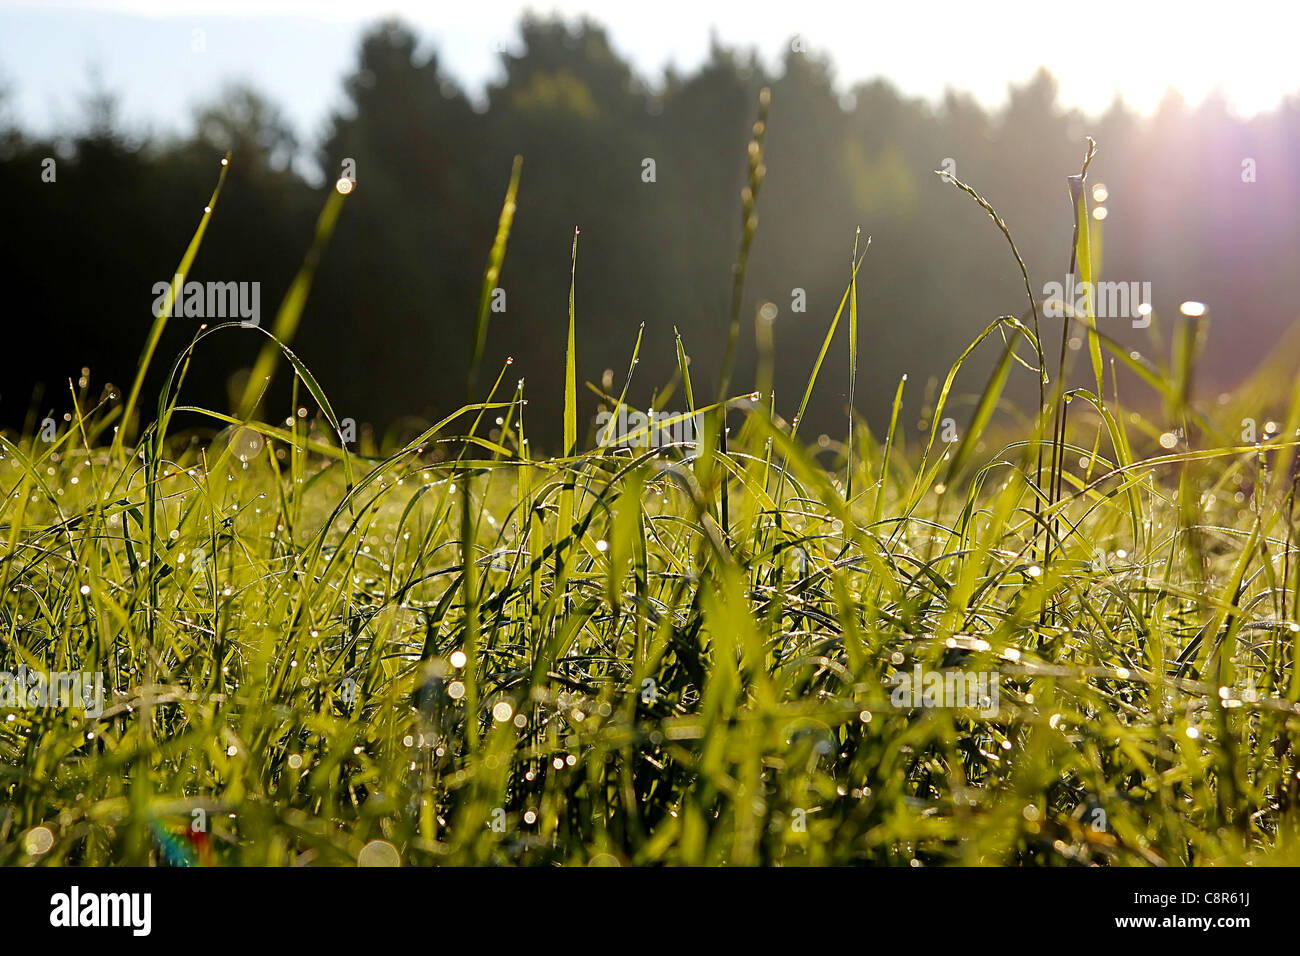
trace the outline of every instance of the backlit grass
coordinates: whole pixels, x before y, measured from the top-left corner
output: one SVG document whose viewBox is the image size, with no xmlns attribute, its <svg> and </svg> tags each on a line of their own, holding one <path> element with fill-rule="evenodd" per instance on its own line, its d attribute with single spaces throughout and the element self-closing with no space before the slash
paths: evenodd
<svg viewBox="0 0 1300 956">
<path fill-rule="evenodd" d="M 124 397 L 76 384 L 55 438 L 0 438 L 0 669 L 103 672 L 109 693 L 103 714 L 17 707 L 0 716 L 0 862 L 7 864 L 724 864 L 1174 864 L 1297 861 L 1297 733 L 1300 729 L 1293 461 L 1300 395 L 1272 392 L 1274 426 L 1243 442 L 1241 401 L 1200 403 L 1191 382 L 1200 324 L 1167 321 L 1168 365 L 1133 356 L 1085 314 L 1064 330 L 1043 320 L 1032 295 L 983 329 L 926 412 L 928 431 L 908 447 L 901 385 L 890 427 L 879 436 L 853 416 L 844 441 L 801 434 L 798 419 L 819 399 L 817 362 L 797 410 L 772 407 L 770 334 L 759 315 L 757 392 L 729 393 L 746 258 L 762 176 L 763 116 L 755 130 L 730 329 L 682 329 L 678 376 L 660 395 L 698 413 L 699 442 L 672 448 L 603 447 L 577 412 L 583 342 L 570 337 L 566 396 L 533 398 L 507 367 L 479 375 L 492 294 L 521 183 L 517 165 L 484 279 L 466 406 L 407 445 L 382 452 L 345 443 L 327 392 L 286 346 L 304 313 L 309 267 L 268 331 L 206 327 L 182 356 L 153 356 L 165 315 L 149 338 L 139 380 Z M 232 415 L 186 405 L 184 375 L 219 335 L 266 335 L 253 383 L 284 373 L 296 381 L 292 407 L 267 412 L 252 385 Z M 996 674 L 999 709 L 894 706 L 892 680 L 922 669 Z M 688 361 L 691 338 L 727 332 L 729 345 L 717 400 L 698 404 Z M 873 320 L 857 313 L 854 270 L 822 350 L 862 347 Z M 997 357 L 973 405 L 951 410 L 957 373 L 975 348 Z M 1066 390 L 1067 350 L 1047 361 L 1064 334 L 1083 336 L 1091 386 Z M 1002 399 L 1011 377 L 1029 375 L 1041 390 L 1043 413 L 1017 417 Z M 564 446 L 554 458 L 531 450 L 528 423 L 563 414 Z M 175 361 L 161 395 L 142 392 L 146 364 Z M 629 387 L 600 395 L 608 412 L 627 402 L 640 341 L 629 344 Z M 315 239 L 328 242 L 341 199 L 332 195 Z M 1140 415 L 1116 399 L 1116 371 L 1129 383 Z M 962 424 L 957 442 L 944 441 L 939 422 L 952 415 Z"/>
</svg>

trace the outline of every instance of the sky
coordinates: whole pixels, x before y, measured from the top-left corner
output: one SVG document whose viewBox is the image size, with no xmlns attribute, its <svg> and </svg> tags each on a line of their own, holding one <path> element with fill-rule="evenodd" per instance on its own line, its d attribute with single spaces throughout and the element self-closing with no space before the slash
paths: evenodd
<svg viewBox="0 0 1300 956">
<path fill-rule="evenodd" d="M 711 34 L 730 45 L 756 49 L 773 64 L 796 35 L 808 50 L 830 55 L 840 88 L 881 75 L 908 95 L 938 99 L 948 87 L 971 93 L 989 108 L 1003 103 L 1009 83 L 1025 81 L 1043 64 L 1060 80 L 1061 101 L 1095 115 L 1105 109 L 1119 90 L 1130 107 L 1148 113 L 1171 86 L 1194 104 L 1216 90 L 1243 116 L 1269 110 L 1300 89 L 1293 48 L 1300 6 L 1283 2 L 1246 4 L 1121 2 L 1057 3 L 1040 0 L 947 4 L 924 0 L 779 0 L 401 0 L 221 0 L 0 0 L 0 80 L 9 90 L 8 108 L 26 129 L 45 134 L 76 127 L 82 115 L 82 102 L 96 86 L 118 95 L 122 118 L 140 131 L 187 131 L 194 105 L 212 99 L 223 81 L 247 80 L 281 106 L 304 140 L 317 136 L 330 109 L 342 103 L 341 80 L 353 67 L 361 28 L 388 13 L 414 26 L 445 67 L 472 95 L 498 75 L 498 51 L 518 44 L 518 18 L 526 9 L 575 17 L 586 13 L 606 26 L 616 49 L 652 80 L 669 64 L 688 71 L 706 57 Z"/>
</svg>

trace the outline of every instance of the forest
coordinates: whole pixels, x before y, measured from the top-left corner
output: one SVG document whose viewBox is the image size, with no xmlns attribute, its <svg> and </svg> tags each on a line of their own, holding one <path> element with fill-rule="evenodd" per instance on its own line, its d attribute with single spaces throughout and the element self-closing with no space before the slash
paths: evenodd
<svg viewBox="0 0 1300 956">
<path fill-rule="evenodd" d="M 293 346 L 328 390 L 340 416 L 362 423 L 378 445 L 399 442 L 460 404 L 481 274 L 514 156 L 523 157 L 518 210 L 485 349 L 488 367 L 510 358 L 536 404 L 560 407 L 572 238 L 578 228 L 576 312 L 581 383 L 622 382 L 639 328 L 645 335 L 629 400 L 652 407 L 677 370 L 673 329 L 679 330 L 705 392 L 722 357 L 747 141 L 758 89 L 772 90 L 764 163 L 770 173 L 753 247 L 744 310 L 747 331 L 760 304 L 774 305 L 775 408 L 789 416 L 846 284 L 857 231 L 871 242 L 858 274 L 863 337 L 854 406 L 867 421 L 882 426 L 901 375 L 912 407 L 927 407 L 952 356 L 939 342 L 967 341 L 997 315 L 1023 312 L 1023 290 L 977 205 L 962 201 L 937 172 L 979 188 L 1013 231 L 1040 296 L 1069 281 L 1072 206 L 1062 170 L 1077 168 L 1090 135 L 1101 145 L 1090 176 L 1108 198 L 1093 224 L 1101 278 L 1149 290 L 1155 317 L 1101 317 L 1106 331 L 1141 354 L 1166 350 L 1167 321 L 1187 299 L 1207 303 L 1210 322 L 1202 385 L 1230 389 L 1295 319 L 1294 267 L 1300 248 L 1300 180 L 1286 158 L 1300 154 L 1300 100 L 1291 99 L 1273 113 L 1242 120 L 1214 96 L 1193 108 L 1171 90 L 1151 116 L 1138 116 L 1117 99 L 1102 117 L 1064 109 L 1047 69 L 1014 86 L 995 112 L 954 89 L 938 104 L 905 97 L 883 79 L 844 89 L 829 61 L 795 41 L 777 68 L 715 41 L 708 61 L 690 74 L 636 75 L 593 20 L 522 19 L 518 53 L 501 53 L 501 78 L 480 94 L 465 90 L 441 68 L 436 49 L 400 22 L 378 23 L 365 33 L 340 107 L 315 139 L 300 139 L 275 104 L 236 81 L 197 109 L 190 131 L 133 132 L 120 122 L 111 90 L 91 89 L 80 127 L 41 141 L 6 120 L 0 134 L 0 256 L 5 272 L 6 348 L 23 357 L 0 382 L 0 423 L 15 429 L 69 412 L 74 381 L 95 393 L 130 381 L 153 317 L 150 306 L 199 218 L 218 160 L 230 150 L 229 184 L 190 277 L 197 282 L 256 284 L 264 312 L 273 315 L 302 265 L 325 196 L 344 175 L 356 186 L 320 259 Z M 229 335 L 191 371 L 185 389 L 195 403 L 225 407 L 241 392 L 260 342 Z M 173 356 L 194 333 L 199 320 L 177 315 L 159 348 Z M 737 386 L 753 387 L 755 336 L 740 336 Z M 840 420 L 848 397 L 845 390 L 809 413 L 816 428 Z M 976 355 L 957 391 L 978 392 L 991 361 Z M 552 447 L 560 438 L 552 415 L 537 415 L 533 438 Z M 846 358 L 836 349 L 825 361 L 828 378 L 847 382 Z M 595 420 L 597 396 L 582 388 L 584 428 Z M 276 381 L 271 397 L 285 399 L 287 382 Z"/>
</svg>

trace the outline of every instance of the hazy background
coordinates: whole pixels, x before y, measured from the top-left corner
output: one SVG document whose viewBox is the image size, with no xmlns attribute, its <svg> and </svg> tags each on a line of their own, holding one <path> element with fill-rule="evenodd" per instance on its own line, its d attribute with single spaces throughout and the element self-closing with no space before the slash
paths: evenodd
<svg viewBox="0 0 1300 956">
<path fill-rule="evenodd" d="M 1295 16 L 1281 6 L 1209 14 L 1185 7 L 1102 4 L 1086 8 L 1014 3 L 983 8 L 722 4 L 558 4 L 560 15 L 526 15 L 517 3 L 397 4 L 404 21 L 379 21 L 350 4 L 231 3 L 187 6 L 140 1 L 0 8 L 0 265 L 5 281 L 2 424 L 68 409 L 67 381 L 89 366 L 92 386 L 129 381 L 151 320 L 152 284 L 169 279 L 215 181 L 219 156 L 235 151 L 231 175 L 191 280 L 261 281 L 264 327 L 304 256 L 316 217 L 345 156 L 356 160 L 357 182 L 321 267 L 294 346 L 321 381 L 340 415 L 387 425 L 444 415 L 461 403 L 474 302 L 513 155 L 525 157 L 519 208 L 503 275 L 507 311 L 492 316 L 488 372 L 509 354 L 528 383 L 530 432 L 544 441 L 558 433 L 571 236 L 581 226 L 577 280 L 580 379 L 623 381 L 638 325 L 646 332 L 630 400 L 644 406 L 674 372 L 673 326 L 684 336 L 698 393 L 707 394 L 723 348 L 747 142 L 760 86 L 772 86 L 771 124 L 735 391 L 752 386 L 752 315 L 762 300 L 777 304 L 777 409 L 791 415 L 846 282 L 855 228 L 874 239 L 860 275 L 861 345 L 858 409 L 879 423 L 901 373 L 909 373 L 909 410 L 918 412 L 933 381 L 995 315 L 1025 311 L 1022 281 L 1002 237 L 974 203 L 932 173 L 947 161 L 998 208 L 1026 257 L 1036 291 L 1065 275 L 1072 231 L 1065 176 L 1078 170 L 1088 134 L 1101 144 L 1089 181 L 1107 185 L 1102 279 L 1149 281 L 1165 335 L 1181 300 L 1206 301 L 1213 319 L 1202 389 L 1228 388 L 1271 350 L 1296 317 L 1295 274 L 1300 248 L 1300 103 L 1287 70 Z M 195 363 L 187 387 L 191 401 L 226 408 L 229 383 L 257 350 L 253 334 L 217 340 Z M 846 349 L 834 348 L 815 417 L 821 428 L 842 421 Z M 1120 319 L 1104 328 L 1149 355 L 1164 347 Z M 194 321 L 173 319 L 160 356 L 168 361 L 192 336 Z M 994 350 L 962 380 L 977 391 Z M 44 158 L 57 159 L 57 181 L 41 181 Z M 806 290 L 807 312 L 791 310 L 793 289 Z M 643 159 L 655 159 L 656 182 L 642 181 Z M 1046 323 L 1044 335 L 1053 354 L 1060 324 Z"/>
</svg>

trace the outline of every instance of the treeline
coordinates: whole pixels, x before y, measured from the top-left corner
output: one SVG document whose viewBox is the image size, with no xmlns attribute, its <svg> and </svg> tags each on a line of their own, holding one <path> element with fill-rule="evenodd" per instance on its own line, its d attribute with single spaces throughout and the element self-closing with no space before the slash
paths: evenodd
<svg viewBox="0 0 1300 956">
<path fill-rule="evenodd" d="M 524 156 L 520 200 L 490 330 L 486 379 L 511 355 L 510 383 L 526 378 L 530 433 L 542 443 L 558 437 L 572 237 L 579 227 L 576 290 L 579 378 L 622 385 L 639 325 L 645 336 L 629 399 L 644 408 L 676 371 L 673 328 L 683 335 L 697 394 L 710 395 L 724 347 L 748 142 L 760 88 L 771 88 L 771 112 L 735 392 L 753 387 L 753 316 L 762 301 L 775 303 L 777 411 L 792 415 L 849 276 L 855 230 L 872 239 L 859 276 L 860 348 L 857 408 L 875 423 L 885 416 L 900 374 L 909 373 L 909 425 L 922 416 L 932 381 L 995 316 L 1026 311 L 1024 285 L 1006 242 L 976 204 L 933 173 L 944 168 L 983 192 L 1011 228 L 1036 288 L 1065 279 L 1072 223 L 1065 176 L 1079 169 L 1089 134 L 1101 145 L 1089 181 L 1107 185 L 1102 278 L 1150 283 L 1158 322 L 1145 331 L 1117 319 L 1104 329 L 1145 353 L 1185 298 L 1208 302 L 1212 321 L 1204 387 L 1225 387 L 1266 353 L 1295 317 L 1295 266 L 1300 247 L 1300 99 L 1250 121 L 1236 118 L 1215 98 L 1193 109 L 1171 93 L 1149 119 L 1118 104 L 1096 119 L 1063 109 L 1047 71 L 1010 90 L 1006 105 L 992 114 L 957 92 L 936 105 L 903 96 L 883 80 L 841 89 L 824 59 L 791 49 L 772 76 L 752 54 L 715 44 L 709 60 L 690 75 L 637 76 L 594 23 L 525 19 L 519 54 L 502 53 L 505 77 L 476 104 L 404 25 L 384 23 L 366 33 L 346 86 L 347 102 L 318 144 L 299 144 L 275 106 L 247 88 L 225 89 L 183 139 L 140 141 L 119 125 L 106 101 L 76 134 L 48 143 L 11 128 L 0 134 L 0 263 L 7 274 L 0 416 L 8 427 L 66 410 L 84 367 L 95 396 L 105 383 L 129 384 L 150 323 L 154 284 L 171 278 L 228 149 L 234 152 L 228 182 L 190 279 L 260 283 L 264 328 L 302 261 L 328 188 L 347 170 L 357 183 L 322 259 L 294 347 L 318 377 L 340 415 L 400 431 L 462 404 L 475 305 L 512 158 Z M 187 400 L 226 409 L 263 338 L 249 333 L 215 338 L 188 372 Z M 841 430 L 847 390 L 846 348 L 837 346 L 826 363 L 813 426 Z M 159 354 L 167 363 L 194 333 L 194 319 L 172 321 Z M 993 351 L 963 381 L 978 392 Z M 287 411 L 287 381 L 280 381 L 268 407 Z M 300 175 L 306 157 L 324 173 L 320 183 Z M 1060 319 L 1043 326 L 1049 344 L 1059 342 Z"/>
</svg>

